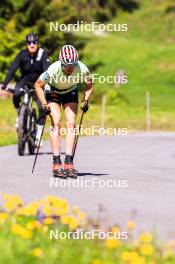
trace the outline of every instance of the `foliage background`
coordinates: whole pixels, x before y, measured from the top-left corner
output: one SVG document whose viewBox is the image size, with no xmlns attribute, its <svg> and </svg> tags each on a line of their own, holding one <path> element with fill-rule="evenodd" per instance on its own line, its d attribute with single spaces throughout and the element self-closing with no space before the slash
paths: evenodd
<svg viewBox="0 0 175 264">
<path fill-rule="evenodd" d="M 106 1 L 102 0 L 80 1 L 80 0 L 73 2 L 69 0 L 62 1 L 56 0 L 49 1 L 43 0 L 25 1 L 27 0 L 2 0 L 0 6 L 0 37 L 1 41 L 0 50 L 0 81 L 2 83 L 11 63 L 18 52 L 25 47 L 25 43 L 24 39 L 26 34 L 31 31 L 39 32 L 41 45 L 47 49 L 52 62 L 58 59 L 59 48 L 66 43 L 72 43 L 78 50 L 80 55 L 80 59 L 88 66 L 91 72 L 101 75 L 115 75 L 118 70 L 123 70 L 128 77 L 128 83 L 117 87 L 113 84 L 103 84 L 96 82 L 93 96 L 91 100 L 91 105 L 90 110 L 86 116 L 86 125 L 100 124 L 101 120 L 101 109 L 102 95 L 106 94 L 107 100 L 105 127 L 127 127 L 129 131 L 146 130 L 146 92 L 149 91 L 151 98 L 151 130 L 165 130 L 174 131 L 175 127 L 175 112 L 174 105 L 175 95 L 174 91 L 175 81 L 174 77 L 175 63 L 175 48 L 174 44 L 175 40 L 175 4 L 174 0 L 154 0 L 150 1 L 144 0 L 112 0 Z M 88 32 L 70 33 L 49 31 L 49 21 L 68 24 L 79 21 L 88 22 L 97 21 L 103 23 L 107 23 L 128 24 L 128 32 L 108 32 L 98 35 L 93 32 Z M 16 115 L 10 100 L 4 101 L 0 99 L 0 107 L 6 107 L 6 113 L 0 115 L 1 134 L 0 145 L 16 143 L 16 134 L 14 126 L 15 115 Z M 19 75 L 19 71 L 13 80 L 15 81 Z M 9 138 L 8 131 L 11 131 Z"/>
</svg>

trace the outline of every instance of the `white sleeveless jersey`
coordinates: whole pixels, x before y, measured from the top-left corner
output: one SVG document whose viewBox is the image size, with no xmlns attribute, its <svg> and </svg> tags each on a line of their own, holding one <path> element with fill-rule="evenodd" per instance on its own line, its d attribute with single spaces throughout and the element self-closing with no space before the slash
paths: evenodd
<svg viewBox="0 0 175 264">
<path fill-rule="evenodd" d="M 39 79 L 43 81 L 46 85 L 46 89 L 50 90 L 50 88 L 54 88 L 58 89 L 58 93 L 62 93 L 61 94 L 69 92 L 77 88 L 77 84 L 88 82 L 90 75 L 89 70 L 82 62 L 78 61 L 78 62 L 75 66 L 73 71 L 71 75 L 65 75 L 63 71 L 63 68 L 60 61 L 57 61 L 52 64 L 51 64 L 47 70 L 40 75 Z"/>
</svg>

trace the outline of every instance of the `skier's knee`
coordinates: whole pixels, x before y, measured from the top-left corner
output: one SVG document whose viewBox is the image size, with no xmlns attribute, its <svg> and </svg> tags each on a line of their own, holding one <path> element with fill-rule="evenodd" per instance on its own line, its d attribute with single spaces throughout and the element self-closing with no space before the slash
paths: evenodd
<svg viewBox="0 0 175 264">
<path fill-rule="evenodd" d="M 75 123 L 73 122 L 67 121 L 66 124 L 68 129 L 74 129 Z"/>
<path fill-rule="evenodd" d="M 73 122 L 67 121 L 66 126 L 67 124 L 67 130 L 69 135 L 75 134 L 74 133 L 75 123 Z"/>
<path fill-rule="evenodd" d="M 61 122 L 57 122 L 53 123 L 52 121 L 51 128 L 51 134 L 58 135 L 60 135 L 61 126 Z"/>
</svg>

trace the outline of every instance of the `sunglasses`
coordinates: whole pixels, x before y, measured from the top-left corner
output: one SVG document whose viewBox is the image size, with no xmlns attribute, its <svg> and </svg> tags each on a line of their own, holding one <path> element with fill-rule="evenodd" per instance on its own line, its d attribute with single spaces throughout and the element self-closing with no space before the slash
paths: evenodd
<svg viewBox="0 0 175 264">
<path fill-rule="evenodd" d="M 62 64 L 61 63 L 62 67 L 67 68 L 73 68 L 78 64 L 76 63 L 74 64 L 66 65 L 68 64 L 64 65 L 66 64 Z"/>
<path fill-rule="evenodd" d="M 34 44 L 35 45 L 39 43 L 36 41 L 27 41 L 27 45 L 29 45 Z"/>
</svg>

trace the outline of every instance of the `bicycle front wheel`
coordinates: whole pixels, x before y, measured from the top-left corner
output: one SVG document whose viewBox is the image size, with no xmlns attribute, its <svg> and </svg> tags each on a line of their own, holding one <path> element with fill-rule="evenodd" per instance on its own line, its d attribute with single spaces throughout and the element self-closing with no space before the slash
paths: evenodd
<svg viewBox="0 0 175 264">
<path fill-rule="evenodd" d="M 32 110 L 30 113 L 29 129 L 29 133 L 28 146 L 28 150 L 30 155 L 33 155 L 35 152 L 35 148 L 36 132 L 36 111 L 37 110 L 33 109 Z"/>
<path fill-rule="evenodd" d="M 18 122 L 18 154 L 21 156 L 23 156 L 25 152 L 25 148 L 27 137 L 27 122 L 28 114 L 28 110 L 25 105 L 22 105 L 21 109 L 20 110 Z"/>
</svg>

